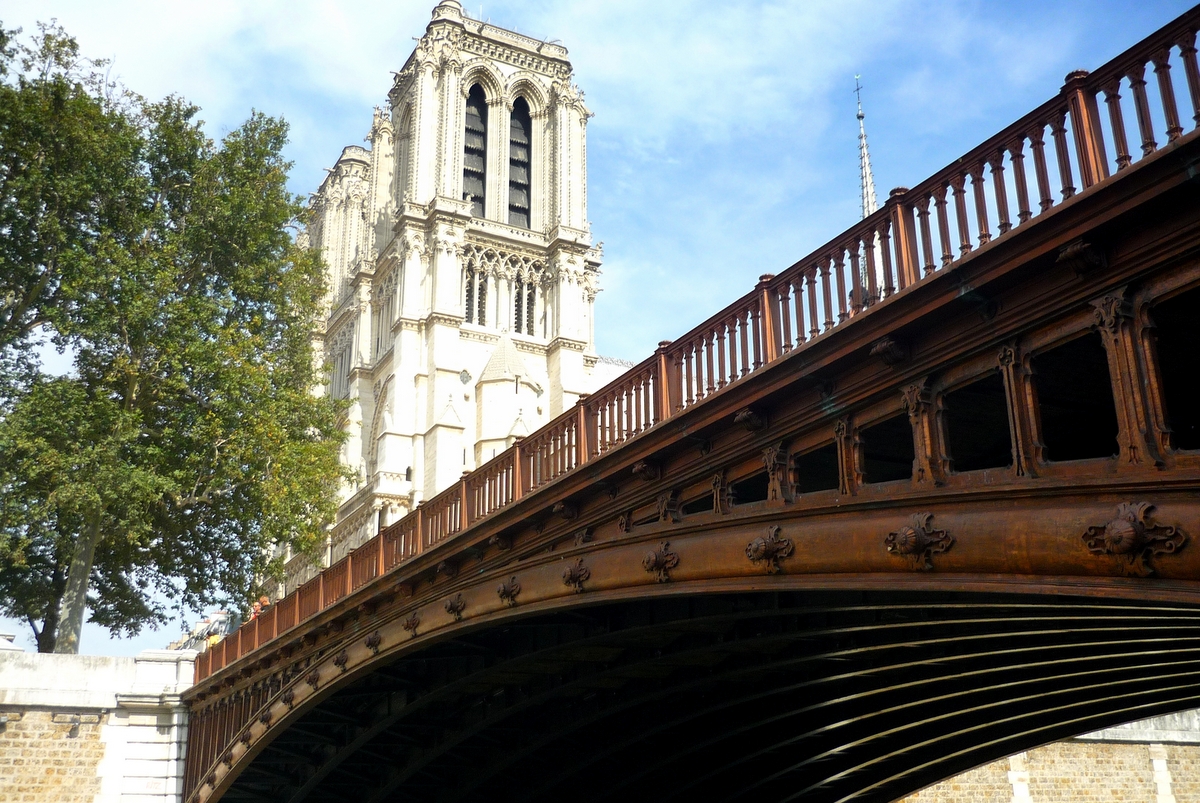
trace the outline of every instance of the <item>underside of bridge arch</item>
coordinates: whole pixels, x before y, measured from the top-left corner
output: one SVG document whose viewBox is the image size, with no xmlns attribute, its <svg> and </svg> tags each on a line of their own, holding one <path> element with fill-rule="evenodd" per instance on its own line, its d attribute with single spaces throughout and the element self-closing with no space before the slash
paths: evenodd
<svg viewBox="0 0 1200 803">
<path fill-rule="evenodd" d="M 623 800 L 888 801 L 998 757 L 1103 726 L 1200 705 L 1200 607 L 1173 604 L 1042 596 L 965 593 L 766 591 L 757 593 L 679 595 L 579 606 L 567 611 L 531 615 L 456 635 L 377 667 L 323 700 L 276 737 L 225 790 L 224 801 L 343 801 L 358 803 L 461 801 Z"/>
</svg>

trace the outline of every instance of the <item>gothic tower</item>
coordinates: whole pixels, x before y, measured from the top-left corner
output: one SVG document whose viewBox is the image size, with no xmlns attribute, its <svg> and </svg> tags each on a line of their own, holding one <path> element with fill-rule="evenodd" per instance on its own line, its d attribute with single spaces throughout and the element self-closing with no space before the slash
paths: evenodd
<svg viewBox="0 0 1200 803">
<path fill-rule="evenodd" d="M 590 115 L 575 84 L 565 48 L 468 18 L 458 0 L 442 0 L 389 92 L 386 110 L 376 109 L 365 147 L 347 146 L 313 198 L 309 242 L 322 250 L 328 269 L 328 316 L 318 328 L 318 352 L 330 370 L 328 391 L 349 401 L 344 459 L 360 478 L 346 492 L 325 560 L 334 560 L 513 443 L 572 407 L 580 397 L 619 375 L 626 365 L 595 354 L 593 311 L 601 253 L 591 242 L 586 203 L 586 124 Z M 289 587 L 309 570 L 289 565 Z"/>
</svg>

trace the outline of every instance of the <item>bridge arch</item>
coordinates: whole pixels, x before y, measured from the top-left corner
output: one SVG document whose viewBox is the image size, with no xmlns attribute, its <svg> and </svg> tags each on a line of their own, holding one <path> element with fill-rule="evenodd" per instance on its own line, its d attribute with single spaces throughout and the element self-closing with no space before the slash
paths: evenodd
<svg viewBox="0 0 1200 803">
<path fill-rule="evenodd" d="M 411 618 L 340 638 L 292 679 L 295 711 L 278 702 L 275 730 L 233 761 L 221 799 L 322 800 L 350 797 L 365 801 L 508 799 L 687 799 L 702 792 L 709 799 L 889 800 L 972 766 L 1075 733 L 1200 704 L 1200 606 L 1138 600 L 1093 588 L 1091 596 L 982 590 L 944 592 L 952 577 L 830 590 L 829 580 L 763 575 L 735 590 L 695 581 L 573 594 L 565 606 L 538 602 L 481 615 L 475 624 L 427 621 L 433 632 L 412 636 Z M 336 662 L 343 649 L 361 660 L 342 674 Z M 367 642 L 374 633 L 393 647 L 371 656 Z"/>
</svg>

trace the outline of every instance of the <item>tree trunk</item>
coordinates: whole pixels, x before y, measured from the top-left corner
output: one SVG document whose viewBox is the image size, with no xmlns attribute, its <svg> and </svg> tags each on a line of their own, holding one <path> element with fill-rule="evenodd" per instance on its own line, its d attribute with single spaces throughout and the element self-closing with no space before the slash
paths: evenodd
<svg viewBox="0 0 1200 803">
<path fill-rule="evenodd" d="M 45 612 L 42 626 L 39 631 L 34 620 L 30 617 L 30 625 L 34 633 L 39 653 L 53 653 L 57 639 L 61 604 L 62 597 L 65 589 L 66 581 L 60 564 L 56 561 L 55 567 L 52 578 L 53 604 L 48 606 Z"/>
<path fill-rule="evenodd" d="M 92 522 L 78 540 L 69 570 L 59 612 L 58 634 L 54 644 L 54 652 L 61 654 L 78 654 L 80 636 L 86 610 L 87 595 L 95 552 L 100 533 L 100 516 L 97 512 Z"/>
</svg>

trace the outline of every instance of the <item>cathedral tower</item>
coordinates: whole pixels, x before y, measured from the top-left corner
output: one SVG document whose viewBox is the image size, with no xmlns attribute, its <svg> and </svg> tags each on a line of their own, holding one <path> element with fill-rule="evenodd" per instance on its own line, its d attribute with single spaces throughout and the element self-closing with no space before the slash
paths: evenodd
<svg viewBox="0 0 1200 803">
<path fill-rule="evenodd" d="M 365 147 L 348 146 L 311 201 L 310 245 L 321 249 L 328 268 L 328 316 L 318 328 L 318 352 L 330 369 L 328 392 L 350 401 L 344 459 L 361 477 L 346 493 L 325 559 L 332 561 L 525 435 L 572 407 L 581 396 L 620 374 L 626 364 L 595 355 L 593 310 L 601 254 L 591 241 L 586 206 L 586 126 L 589 116 L 564 48 L 469 18 L 457 0 L 441 0 L 429 25 L 396 78 L 385 109 L 376 109 Z M 301 577 L 299 564 L 289 567 L 289 587 Z"/>
</svg>

